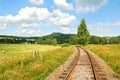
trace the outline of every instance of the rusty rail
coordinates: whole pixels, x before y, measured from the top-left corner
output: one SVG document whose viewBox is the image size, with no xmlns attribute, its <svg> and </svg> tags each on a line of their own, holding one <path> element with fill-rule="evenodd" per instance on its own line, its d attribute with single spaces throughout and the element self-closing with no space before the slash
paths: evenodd
<svg viewBox="0 0 120 80">
<path fill-rule="evenodd" d="M 80 54 L 79 46 L 78 48 L 76 45 L 77 52 L 78 50 L 77 54 L 71 63 L 67 68 L 67 69 L 63 71 L 63 73 L 58 77 L 61 78 L 63 80 L 67 80 L 67 79 L 75 66 L 79 58 Z"/>
<path fill-rule="evenodd" d="M 83 48 L 80 48 L 82 49 L 86 52 L 88 57 L 90 61 L 90 66 L 91 64 L 92 71 L 94 78 L 94 80 L 108 80 L 105 75 L 102 71 L 100 67 L 97 63 L 93 56 L 91 55 L 90 54 L 88 51 Z M 77 54 L 71 63 L 67 68 L 67 69 L 63 71 L 63 73 L 58 77 L 62 80 L 67 80 L 67 79 L 72 71 L 76 65 L 79 59 L 80 55 L 80 50 L 79 48 L 81 47 L 77 46 L 76 47 L 78 52 L 77 53 Z"/>
<path fill-rule="evenodd" d="M 92 55 L 90 55 L 88 51 L 83 48 L 82 48 L 87 54 L 89 58 L 91 65 L 94 77 L 94 80 L 108 80 L 106 76 L 99 65 L 98 64 Z"/>
</svg>

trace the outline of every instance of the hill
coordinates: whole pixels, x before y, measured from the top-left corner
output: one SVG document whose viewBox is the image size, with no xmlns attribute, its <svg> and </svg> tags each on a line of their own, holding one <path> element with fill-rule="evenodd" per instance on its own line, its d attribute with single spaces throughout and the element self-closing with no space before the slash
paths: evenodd
<svg viewBox="0 0 120 80">
<path fill-rule="evenodd" d="M 52 34 L 40 37 L 42 39 L 56 39 L 59 45 L 60 44 L 65 43 L 69 43 L 69 37 L 72 35 L 70 34 L 57 33 L 52 33 Z"/>
<path fill-rule="evenodd" d="M 26 42 L 35 43 L 37 40 L 39 38 L 44 40 L 45 39 L 56 39 L 59 45 L 60 44 L 65 43 L 69 43 L 69 37 L 72 35 L 70 34 L 56 33 L 52 33 L 52 34 L 44 36 L 38 37 L 25 37 L 15 36 L 1 35 L 0 36 L 0 43 L 21 43 Z"/>
</svg>

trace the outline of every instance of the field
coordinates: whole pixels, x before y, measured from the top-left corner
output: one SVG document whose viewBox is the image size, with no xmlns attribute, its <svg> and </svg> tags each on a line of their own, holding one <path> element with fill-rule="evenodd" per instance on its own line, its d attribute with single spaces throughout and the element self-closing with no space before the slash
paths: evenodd
<svg viewBox="0 0 120 80">
<path fill-rule="evenodd" d="M 0 44 L 0 80 L 44 80 L 49 73 L 50 73 L 66 60 L 71 54 L 74 50 L 74 48 L 72 46 L 68 47 L 53 46 L 43 45 L 24 44 Z M 35 52 L 36 50 L 36 54 Z"/>
<path fill-rule="evenodd" d="M 86 46 L 86 48 L 92 51 L 98 55 L 103 59 L 104 59 L 105 62 L 106 60 L 107 64 L 117 73 L 113 76 L 120 77 L 120 44 L 112 44 L 110 45 L 90 45 Z"/>
</svg>

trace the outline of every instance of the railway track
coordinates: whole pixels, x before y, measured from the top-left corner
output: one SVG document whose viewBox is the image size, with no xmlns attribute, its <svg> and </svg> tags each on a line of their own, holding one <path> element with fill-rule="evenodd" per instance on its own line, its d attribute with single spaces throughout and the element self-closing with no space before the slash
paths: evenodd
<svg viewBox="0 0 120 80">
<path fill-rule="evenodd" d="M 102 69 L 98 64 L 94 57 L 84 49 L 77 46 L 76 47 L 78 51 L 77 54 L 71 63 L 62 73 L 59 77 L 60 80 L 108 80 L 106 76 L 102 70 Z"/>
</svg>

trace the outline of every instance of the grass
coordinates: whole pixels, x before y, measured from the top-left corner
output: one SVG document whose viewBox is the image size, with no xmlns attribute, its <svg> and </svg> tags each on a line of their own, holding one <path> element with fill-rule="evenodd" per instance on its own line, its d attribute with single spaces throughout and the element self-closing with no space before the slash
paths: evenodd
<svg viewBox="0 0 120 80">
<path fill-rule="evenodd" d="M 119 77 L 117 78 L 120 78 L 120 44 L 111 44 L 110 46 L 109 44 L 107 49 L 107 46 L 107 45 L 90 45 L 86 46 L 86 48 L 92 51 L 98 55 L 105 61 L 107 62 L 107 64 L 117 73 L 113 76 Z"/>
<path fill-rule="evenodd" d="M 67 59 L 71 54 L 74 50 L 74 48 L 72 47 L 64 47 L 54 46 L 38 45 L 24 45 L 16 44 L 18 45 L 6 44 L 1 44 L 0 47 L 0 76 L 0 80 L 44 80 L 46 77 L 48 75 L 61 64 L 65 61 L 67 60 Z M 33 57 L 33 52 L 36 48 L 37 52 L 37 53 L 35 57 Z M 5 53 L 2 53 L 3 49 L 4 47 Z M 43 58 L 43 60 L 41 60 L 41 59 L 41 54 Z M 24 49 L 25 51 L 21 50 Z"/>
<path fill-rule="evenodd" d="M 39 45 L 35 44 L 37 45 L 31 44 L 26 44 L 28 45 L 24 44 L 13 44 L 15 45 L 11 44 L 0 44 L 0 52 L 1 56 L 3 52 L 4 53 L 8 55 L 15 55 L 13 54 L 17 55 L 21 54 L 19 55 L 23 54 L 27 54 L 33 52 L 34 50 L 41 51 L 45 51 L 54 49 L 59 48 L 61 47 L 57 46 L 49 46 L 43 45 Z"/>
</svg>

